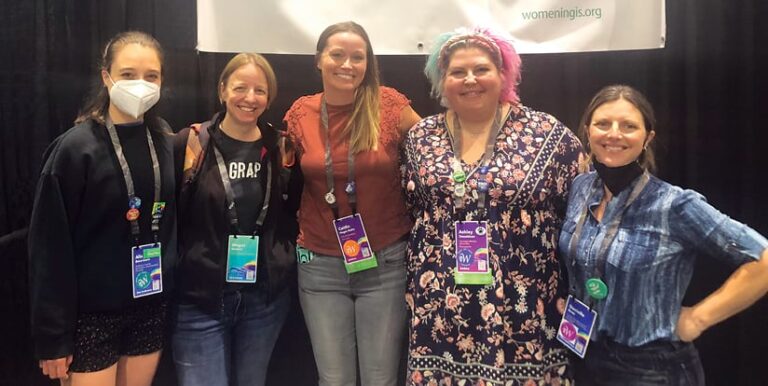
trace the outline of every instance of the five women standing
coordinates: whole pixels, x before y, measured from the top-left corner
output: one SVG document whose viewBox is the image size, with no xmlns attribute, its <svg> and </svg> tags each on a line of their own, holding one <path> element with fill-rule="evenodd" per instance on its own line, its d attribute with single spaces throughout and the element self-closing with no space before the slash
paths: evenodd
<svg viewBox="0 0 768 386">
<path fill-rule="evenodd" d="M 258 119 L 276 97 L 277 82 L 270 64 L 259 54 L 238 54 L 224 68 L 217 87 L 223 110 L 198 129 L 184 129 L 175 139 L 175 174 L 168 125 L 151 114 L 162 82 L 162 50 L 155 39 L 138 31 L 119 34 L 107 44 L 102 60 L 101 85 L 72 128 L 54 141 L 47 151 L 30 226 L 32 330 L 42 373 L 80 385 L 150 385 L 164 340 L 167 293 L 173 288 L 172 269 L 178 269 L 178 302 L 174 306 L 173 353 L 181 385 L 264 385 L 269 358 L 289 307 L 287 286 L 293 266 L 298 201 L 299 296 L 311 338 L 322 385 L 356 385 L 358 368 L 363 385 L 396 385 L 407 310 L 410 314 L 408 384 L 569 384 L 572 380 L 567 352 L 556 340 L 563 313 L 578 303 L 598 313 L 587 359 L 576 362 L 578 381 L 587 384 L 642 383 L 660 379 L 701 384 L 704 376 L 692 341 L 705 329 L 743 309 L 768 291 L 768 240 L 710 207 L 699 195 L 667 184 L 648 174 L 654 130 L 653 110 L 642 95 L 627 86 L 611 86 L 596 94 L 580 125 L 592 153 L 596 171 L 575 179 L 582 147 L 569 130 L 552 116 L 522 105 L 515 89 L 520 79 L 520 60 L 508 37 L 487 28 L 461 29 L 440 36 L 425 69 L 434 93 L 448 111 L 420 120 L 405 96 L 379 84 L 377 62 L 365 30 L 353 21 L 328 26 L 318 39 L 315 62 L 323 80 L 323 93 L 298 98 L 284 118 L 296 152 L 295 180 L 303 179 L 303 191 L 287 189 L 276 130 Z M 692 270 L 692 255 L 704 249 L 741 266 L 722 288 L 692 308 L 679 307 Z M 561 225 L 560 252 L 568 264 L 572 296 L 567 300 L 557 249 Z M 179 259 L 176 265 L 176 198 L 180 221 Z M 402 158 L 398 174 L 398 150 L 402 144 Z"/>
</svg>

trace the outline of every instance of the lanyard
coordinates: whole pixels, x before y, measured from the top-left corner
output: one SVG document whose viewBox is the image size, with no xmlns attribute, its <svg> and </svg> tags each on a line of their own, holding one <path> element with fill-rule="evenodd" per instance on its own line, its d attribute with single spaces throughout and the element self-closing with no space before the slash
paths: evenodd
<svg viewBox="0 0 768 386">
<path fill-rule="evenodd" d="M 126 186 L 129 202 L 129 213 L 128 217 L 131 227 L 131 232 L 137 245 L 140 232 L 138 220 L 139 215 L 138 208 L 141 204 L 141 200 L 135 195 L 134 184 L 129 166 L 124 154 L 116 129 L 110 117 L 107 117 L 106 122 L 107 129 L 115 152 L 118 159 Z M 160 203 L 161 188 L 162 184 L 158 158 L 149 130 L 145 128 L 152 164 L 154 184 L 154 203 Z M 151 230 L 153 234 L 153 238 L 156 244 L 158 238 L 159 224 L 163 213 L 162 209 L 152 214 Z"/>
<path fill-rule="evenodd" d="M 325 153 L 324 160 L 327 188 L 328 186 L 328 191 L 324 196 L 325 202 L 331 207 L 335 219 L 339 219 L 339 214 L 338 205 L 334 191 L 335 187 L 332 162 L 331 153 L 331 143 L 327 105 L 323 96 L 321 99 L 321 129 L 325 131 L 326 135 Z M 357 214 L 356 207 L 356 189 L 354 169 L 355 169 L 355 157 L 350 146 L 348 150 L 348 176 L 347 183 L 344 190 L 347 195 L 353 214 Z"/>
<path fill-rule="evenodd" d="M 501 114 L 501 106 L 497 107 L 492 127 L 486 142 L 485 151 L 479 161 L 477 166 L 470 171 L 469 175 L 472 175 L 479 167 L 481 174 L 478 183 L 478 209 L 481 217 L 485 217 L 485 204 L 487 195 L 489 188 L 486 179 L 489 171 L 486 163 L 489 163 L 492 157 L 498 135 L 502 127 Z M 465 182 L 466 178 L 460 161 L 463 142 L 461 132 L 462 129 L 458 115 L 454 111 L 454 130 L 455 134 L 451 137 L 453 150 L 453 179 L 456 207 L 462 208 L 464 203 L 464 197 L 466 194 Z"/>
<path fill-rule="evenodd" d="M 225 192 L 227 207 L 227 211 L 231 227 L 239 234 L 241 234 L 239 224 L 233 192 L 223 157 L 214 138 L 213 144 L 213 148 L 216 158 L 218 169 Z M 256 222 L 256 226 L 253 233 L 254 236 L 259 233 L 264 222 L 269 206 L 272 186 L 272 164 L 268 159 L 267 164 L 267 185 L 263 203 L 261 210 Z"/>
<path fill-rule="evenodd" d="M 648 183 L 650 179 L 649 173 L 646 170 L 640 177 L 640 179 L 632 190 L 624 206 L 614 218 L 607 226 L 607 230 L 600 247 L 596 256 L 596 262 L 592 277 L 599 278 L 603 276 L 608 257 L 607 250 L 617 235 L 619 226 L 624 214 L 628 208 L 640 194 Z M 589 210 L 589 205 L 587 204 L 578 221 L 576 227 L 569 244 L 569 254 L 571 257 L 572 265 L 576 265 L 576 251 L 578 244 Z"/>
</svg>

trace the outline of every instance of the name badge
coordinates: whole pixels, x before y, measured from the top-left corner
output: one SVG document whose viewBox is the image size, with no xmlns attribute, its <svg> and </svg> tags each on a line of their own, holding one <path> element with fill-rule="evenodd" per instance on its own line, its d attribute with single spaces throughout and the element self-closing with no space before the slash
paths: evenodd
<svg viewBox="0 0 768 386">
<path fill-rule="evenodd" d="M 133 247 L 132 250 L 132 284 L 133 298 L 137 298 L 162 293 L 162 276 L 161 253 L 161 243 L 152 243 Z"/>
<path fill-rule="evenodd" d="M 569 295 L 565 307 L 565 311 L 558 330 L 557 338 L 562 344 L 582 358 L 584 358 L 597 317 L 597 313 L 573 296 Z"/>
<path fill-rule="evenodd" d="M 339 244 L 344 258 L 345 266 L 347 273 L 353 273 L 377 267 L 377 261 L 374 253 L 370 245 L 360 214 L 356 214 L 334 220 L 333 223 L 337 238 Z"/>
<path fill-rule="evenodd" d="M 487 228 L 487 221 L 462 221 L 456 223 L 455 230 L 455 238 L 456 264 L 454 274 L 456 284 L 483 285 L 493 284 L 493 277 L 490 269 Z"/>
<path fill-rule="evenodd" d="M 256 283 L 257 262 L 259 241 L 259 236 L 243 235 L 230 235 L 228 241 L 227 258 L 226 275 L 225 282 L 240 283 Z"/>
</svg>

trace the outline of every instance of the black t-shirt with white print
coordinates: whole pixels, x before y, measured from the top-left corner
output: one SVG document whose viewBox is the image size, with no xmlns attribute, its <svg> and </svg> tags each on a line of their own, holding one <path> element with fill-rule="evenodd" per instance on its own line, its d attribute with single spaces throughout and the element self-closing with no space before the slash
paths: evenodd
<svg viewBox="0 0 768 386">
<path fill-rule="evenodd" d="M 263 205 L 264 195 L 265 179 L 267 172 L 266 168 L 262 168 L 263 143 L 261 139 L 251 142 L 245 142 L 237 140 L 228 136 L 219 129 L 216 136 L 216 142 L 224 160 L 229 179 L 232 187 L 239 226 L 238 232 L 242 234 L 252 234 L 254 230 Z"/>
</svg>

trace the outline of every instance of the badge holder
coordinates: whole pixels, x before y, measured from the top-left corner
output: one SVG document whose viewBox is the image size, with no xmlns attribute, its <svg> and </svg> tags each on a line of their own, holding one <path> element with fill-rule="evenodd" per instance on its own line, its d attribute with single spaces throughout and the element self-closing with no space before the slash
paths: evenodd
<svg viewBox="0 0 768 386">
<path fill-rule="evenodd" d="M 228 241 L 226 275 L 225 280 L 231 283 L 256 283 L 257 259 L 259 247 L 259 236 L 247 235 L 229 235 Z"/>
<path fill-rule="evenodd" d="M 302 264 L 306 264 L 313 260 L 314 258 L 314 253 L 311 251 L 303 247 L 297 245 L 296 248 L 296 253 L 297 263 Z"/>
<path fill-rule="evenodd" d="M 138 298 L 161 293 L 163 289 L 162 282 L 161 243 L 156 243 L 146 244 L 132 247 L 132 286 L 133 298 Z"/>
<path fill-rule="evenodd" d="M 341 218 L 333 221 L 334 229 L 342 252 L 347 273 L 354 273 L 377 267 L 378 266 L 375 254 L 370 246 L 364 226 L 360 214 L 356 214 Z"/>
<path fill-rule="evenodd" d="M 490 267 L 488 242 L 487 231 L 487 223 L 484 221 L 462 221 L 456 223 L 455 236 L 456 264 L 454 273 L 454 277 L 456 284 L 470 285 L 488 285 L 493 283 L 493 278 Z"/>
<path fill-rule="evenodd" d="M 557 339 L 564 345 L 580 357 L 584 359 L 597 318 L 597 313 L 582 302 L 570 295 L 569 294 L 566 304 L 564 313 L 558 330 Z"/>
</svg>

